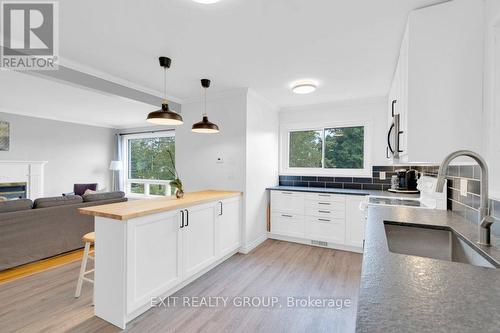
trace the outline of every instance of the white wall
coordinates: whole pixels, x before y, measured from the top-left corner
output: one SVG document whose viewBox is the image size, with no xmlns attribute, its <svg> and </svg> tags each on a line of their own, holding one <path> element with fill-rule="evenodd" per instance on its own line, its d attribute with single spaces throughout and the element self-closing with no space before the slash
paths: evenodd
<svg viewBox="0 0 500 333">
<path fill-rule="evenodd" d="M 20 116 L 6 113 L 0 113 L 0 119 L 10 123 L 11 138 L 9 151 L 0 151 L 0 160 L 41 161 L 49 161 L 45 166 L 44 196 L 57 196 L 64 192 L 72 192 L 74 183 L 90 183 L 97 182 L 101 188 L 110 188 L 110 178 L 109 163 L 114 155 L 115 141 L 114 130 L 107 128 L 97 127 L 24 116 Z"/>
<path fill-rule="evenodd" d="M 192 124 L 201 120 L 203 104 L 199 101 L 194 101 L 183 104 L 183 114 L 184 124 L 176 128 L 176 167 L 181 179 L 184 183 L 185 191 L 193 191 L 207 189 L 219 189 L 245 191 L 245 153 L 246 103 L 247 89 L 215 95 L 211 95 L 208 91 L 208 99 L 207 108 L 209 120 L 217 124 L 220 129 L 220 133 L 211 135 L 190 132 Z M 217 157 L 224 159 L 222 164 L 217 163 Z"/>
<path fill-rule="evenodd" d="M 265 188 L 277 185 L 278 181 L 278 147 L 279 125 L 278 109 L 269 102 L 258 95 L 254 91 L 249 91 L 247 103 L 246 154 L 246 181 L 245 204 L 245 223 L 244 237 L 246 246 L 250 247 L 266 237 L 266 229 L 268 194 Z"/>
<path fill-rule="evenodd" d="M 271 104 L 255 93 L 246 89 L 242 89 L 214 95 L 208 94 L 207 108 L 209 119 L 220 127 L 220 133 L 211 135 L 190 132 L 192 124 L 201 120 L 203 104 L 198 100 L 183 104 L 183 113 L 184 125 L 176 127 L 176 166 L 187 192 L 208 189 L 236 190 L 244 192 L 243 203 L 243 251 L 248 250 L 266 237 L 267 187 L 276 185 L 278 181 L 278 111 Z M 217 157 L 223 158 L 223 163 L 217 163 Z"/>
<path fill-rule="evenodd" d="M 489 165 L 490 175 L 490 184 L 491 196 L 500 201 L 500 142 L 499 138 L 500 128 L 500 47 L 500 1 L 496 0 L 486 0 L 485 35 L 486 33 L 485 44 L 486 50 L 485 54 L 484 83 L 483 143 L 486 158 Z"/>
<path fill-rule="evenodd" d="M 375 165 L 384 165 L 389 163 L 386 158 L 387 114 L 387 101 L 385 96 L 378 98 L 373 98 L 325 104 L 295 107 L 296 108 L 284 108 L 280 110 L 279 119 L 280 125 L 287 123 L 314 122 L 322 122 L 326 123 L 352 121 L 368 121 L 371 128 L 371 133 L 369 138 L 371 149 L 371 161 L 368 161 L 370 166 Z"/>
</svg>

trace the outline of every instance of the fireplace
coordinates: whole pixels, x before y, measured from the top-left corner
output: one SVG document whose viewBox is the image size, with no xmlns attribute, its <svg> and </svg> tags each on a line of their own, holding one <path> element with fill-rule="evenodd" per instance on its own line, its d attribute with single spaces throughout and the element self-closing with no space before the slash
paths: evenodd
<svg viewBox="0 0 500 333">
<path fill-rule="evenodd" d="M 8 199 L 9 200 L 19 199 L 23 199 L 27 198 L 27 183 L 25 182 L 13 182 L 11 183 L 0 183 L 0 197 L 4 197 Z"/>
</svg>

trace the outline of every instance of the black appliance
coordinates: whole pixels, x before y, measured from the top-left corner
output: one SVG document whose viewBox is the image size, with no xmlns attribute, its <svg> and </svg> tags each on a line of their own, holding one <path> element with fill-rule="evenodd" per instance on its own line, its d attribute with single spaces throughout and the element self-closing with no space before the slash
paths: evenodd
<svg viewBox="0 0 500 333">
<path fill-rule="evenodd" d="M 420 193 L 417 189 L 417 185 L 418 173 L 416 170 L 410 169 L 409 170 L 405 169 L 399 169 L 394 171 L 398 181 L 396 185 L 396 188 L 392 187 L 389 191 L 393 192 L 402 193 Z"/>
</svg>

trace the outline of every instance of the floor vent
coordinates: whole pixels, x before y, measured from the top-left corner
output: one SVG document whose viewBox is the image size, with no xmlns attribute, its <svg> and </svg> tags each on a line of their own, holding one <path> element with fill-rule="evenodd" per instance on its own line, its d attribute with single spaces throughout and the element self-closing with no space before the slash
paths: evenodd
<svg viewBox="0 0 500 333">
<path fill-rule="evenodd" d="M 311 244 L 313 245 L 326 247 L 328 246 L 328 242 L 321 241 L 315 240 L 311 240 Z"/>
</svg>

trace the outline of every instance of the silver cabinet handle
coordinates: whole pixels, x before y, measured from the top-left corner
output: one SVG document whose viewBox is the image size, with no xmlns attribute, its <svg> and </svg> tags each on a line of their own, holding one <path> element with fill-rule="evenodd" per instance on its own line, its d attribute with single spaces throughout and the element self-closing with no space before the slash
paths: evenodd
<svg viewBox="0 0 500 333">
<path fill-rule="evenodd" d="M 293 192 L 281 192 L 281 194 L 293 194 Z"/>
<path fill-rule="evenodd" d="M 317 212 L 322 213 L 331 213 L 331 211 L 320 210 Z"/>
<path fill-rule="evenodd" d="M 330 220 L 328 219 L 324 219 L 318 218 L 318 221 L 323 221 L 330 222 Z"/>
<path fill-rule="evenodd" d="M 290 218 L 294 216 L 291 215 L 283 214 L 280 216 L 285 217 L 290 217 Z"/>
<path fill-rule="evenodd" d="M 318 202 L 318 204 L 323 205 L 329 205 L 332 203 L 322 202 Z"/>
</svg>

